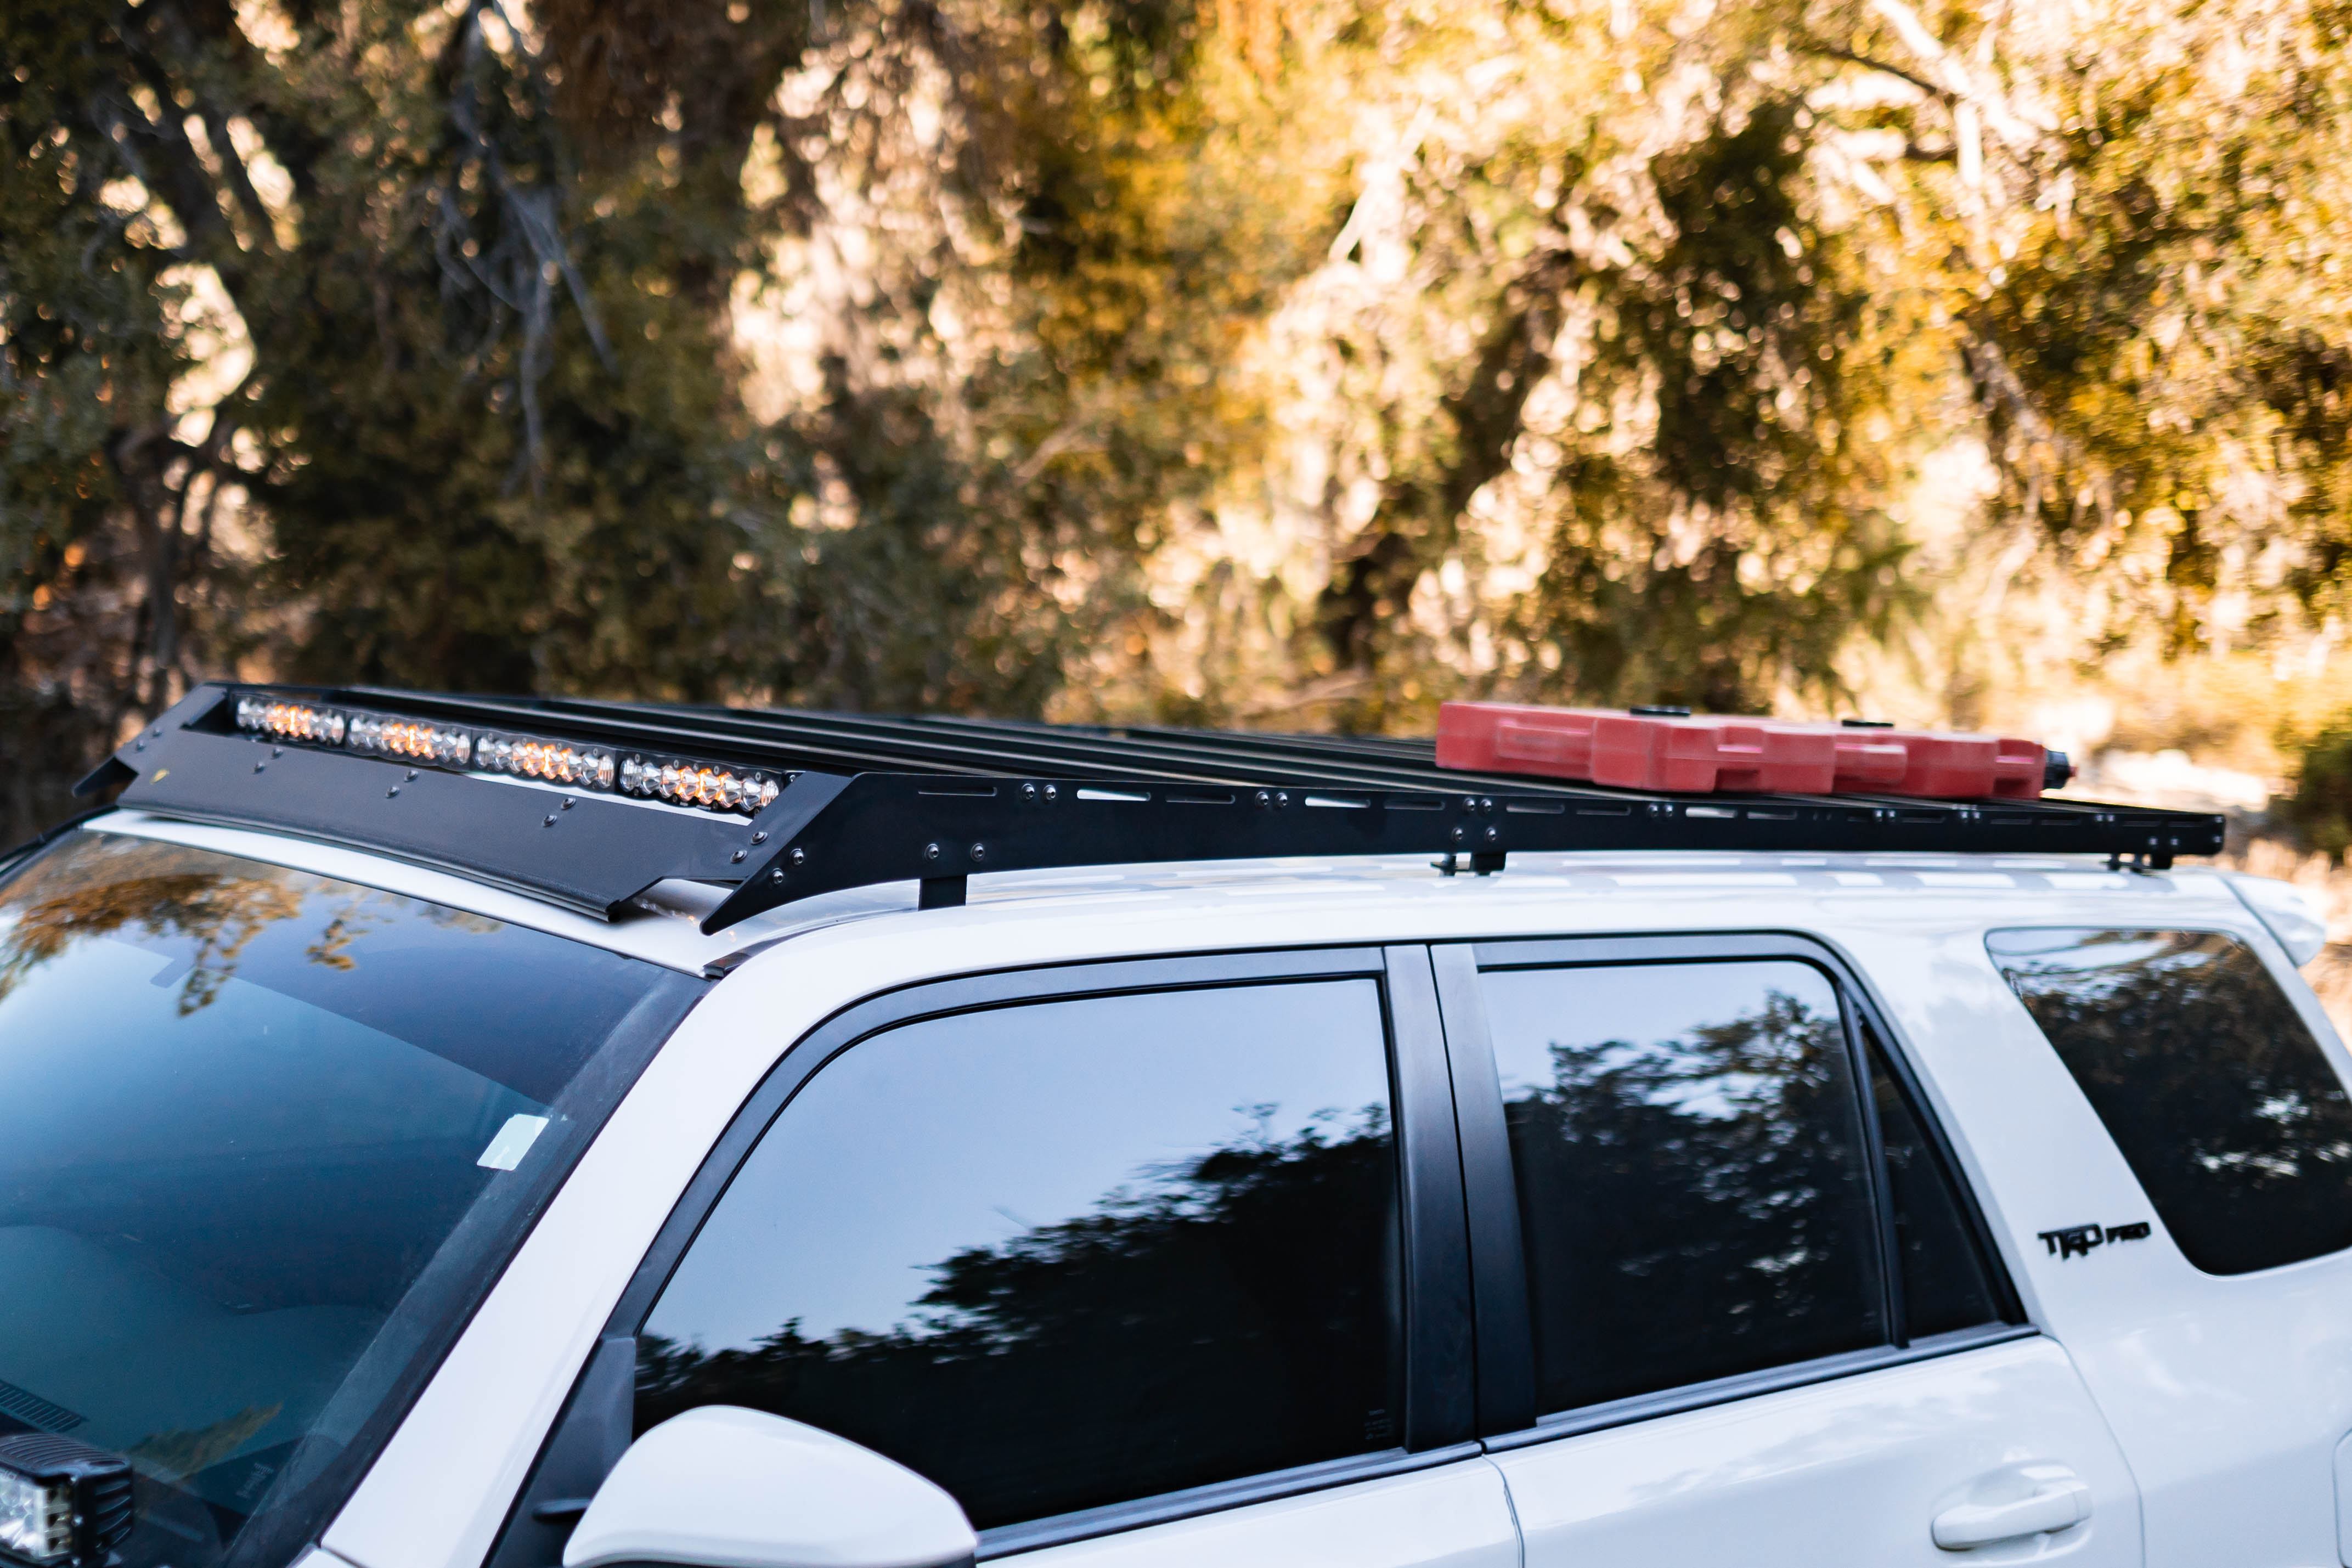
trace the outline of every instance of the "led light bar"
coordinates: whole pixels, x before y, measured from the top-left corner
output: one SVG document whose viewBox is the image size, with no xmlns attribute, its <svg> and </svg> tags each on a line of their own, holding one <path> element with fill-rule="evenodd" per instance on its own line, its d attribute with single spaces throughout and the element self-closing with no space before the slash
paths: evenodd
<svg viewBox="0 0 2352 1568">
<path fill-rule="evenodd" d="M 603 746 L 250 696 L 238 699 L 235 719 L 239 729 L 276 740 L 341 747 L 366 754 L 463 771 L 499 773 L 728 814 L 751 816 L 779 795 L 786 779 L 772 773 L 699 760 L 624 752 Z"/>
<path fill-rule="evenodd" d="M 131 1531 L 133 1517 L 132 1474 L 126 1459 L 68 1437 L 37 1432 L 0 1438 L 0 1561 L 22 1562 L 44 1568 L 92 1568 L 104 1562 Z"/>
<path fill-rule="evenodd" d="M 244 697 L 236 703 L 236 721 L 240 729 L 266 733 L 275 738 L 320 742 L 341 745 L 346 738 L 348 721 L 345 715 L 335 710 L 295 702 L 271 700 L 256 697 Z"/>
<path fill-rule="evenodd" d="M 773 800 L 782 790 L 782 783 L 769 774 L 691 763 L 631 756 L 622 763 L 618 778 L 625 794 L 751 816 Z"/>
</svg>

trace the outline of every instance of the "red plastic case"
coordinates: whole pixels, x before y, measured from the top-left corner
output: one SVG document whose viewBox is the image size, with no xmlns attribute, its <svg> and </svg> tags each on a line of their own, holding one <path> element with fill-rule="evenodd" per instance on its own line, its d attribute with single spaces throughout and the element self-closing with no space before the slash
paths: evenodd
<svg viewBox="0 0 2352 1568">
<path fill-rule="evenodd" d="M 1986 735 L 1822 725 L 1711 716 L 1685 717 L 1508 704 L 1450 702 L 1441 705 L 1436 761 L 1444 769 L 1549 776 L 1620 787 L 1675 792 L 1865 793 L 1944 798 L 2037 798 L 2043 787 L 2044 748 L 2032 742 Z"/>
</svg>

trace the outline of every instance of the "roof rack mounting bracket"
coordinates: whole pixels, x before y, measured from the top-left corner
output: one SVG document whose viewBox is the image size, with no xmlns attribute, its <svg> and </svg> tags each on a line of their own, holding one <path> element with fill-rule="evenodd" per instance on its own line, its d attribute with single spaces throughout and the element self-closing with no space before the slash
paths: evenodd
<svg viewBox="0 0 2352 1568">
<path fill-rule="evenodd" d="M 919 909 L 925 910 L 961 907 L 967 902 L 968 877 L 963 875 L 928 877 L 919 879 Z"/>
</svg>

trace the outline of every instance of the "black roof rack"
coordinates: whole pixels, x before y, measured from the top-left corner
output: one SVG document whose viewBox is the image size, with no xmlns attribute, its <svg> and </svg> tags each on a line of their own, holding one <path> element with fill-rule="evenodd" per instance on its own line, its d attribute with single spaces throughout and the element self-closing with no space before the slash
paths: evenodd
<svg viewBox="0 0 2352 1568">
<path fill-rule="evenodd" d="M 2224 826 L 2220 816 L 2055 800 L 1957 802 L 1863 795 L 1668 795 L 1437 769 L 1432 742 L 746 710 L 550 699 L 496 699 L 386 690 L 204 685 L 135 737 L 80 785 L 82 793 L 123 782 L 122 805 L 363 847 L 611 918 L 658 880 L 685 878 L 733 889 L 702 925 L 713 932 L 768 908 L 840 889 L 918 879 L 925 908 L 961 902 L 971 873 L 1108 864 L 1276 857 L 1431 853 L 1444 870 L 1496 871 L 1511 851 L 1664 849 L 1729 851 L 2093 853 L 2162 868 L 2178 854 L 2218 853 Z M 665 760 L 709 784 L 734 773 L 722 811 L 642 801 Z M 531 744 L 570 749 L 587 783 L 551 788 L 487 772 L 488 761 L 516 770 Z M 396 742 L 424 755 L 367 754 Z M 286 722 L 314 727 L 308 740 L 282 731 Z"/>
</svg>

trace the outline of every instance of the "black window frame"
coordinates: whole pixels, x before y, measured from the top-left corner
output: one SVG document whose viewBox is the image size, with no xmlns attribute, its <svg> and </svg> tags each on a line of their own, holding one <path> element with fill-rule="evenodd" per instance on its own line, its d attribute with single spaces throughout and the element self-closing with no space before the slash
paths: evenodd
<svg viewBox="0 0 2352 1568">
<path fill-rule="evenodd" d="M 1502 1451 L 2032 1336 L 2004 1258 L 1899 1037 L 1853 964 L 1829 944 L 1802 933 L 1767 931 L 1527 938 L 1433 943 L 1430 951 L 1445 1031 L 1470 1220 L 1469 1238 L 1476 1335 L 1476 1431 L 1486 1451 Z M 1480 977 L 1487 971 L 1651 966 L 1745 960 L 1791 960 L 1823 972 L 1836 992 L 1864 1133 L 1886 1343 L 1559 1412 L 1539 1411 L 1528 1276 L 1503 1100 Z M 1956 1195 L 1964 1228 L 1983 1262 L 1999 1321 L 1912 1341 L 1908 1336 L 1894 1207 L 1887 1180 L 1864 1026 L 1876 1037 L 1885 1063 Z"/>
<path fill-rule="evenodd" d="M 631 1440 L 636 1337 L 671 1275 L 752 1150 L 803 1085 L 843 1053 L 887 1030 L 936 1018 L 1017 1005 L 1114 995 L 1339 979 L 1373 979 L 1381 996 L 1398 1151 L 1402 1261 L 1403 1422 L 1395 1447 L 991 1529 L 981 1535 L 980 1561 L 1374 1479 L 1423 1469 L 1477 1456 L 1472 1259 L 1452 1067 L 1428 946 L 1412 942 L 1199 953 L 1014 968 L 910 984 L 869 996 L 834 1014 L 787 1046 L 715 1142 L 621 1295 L 486 1560 L 487 1568 L 534 1568 L 558 1558 L 572 1526 Z"/>
</svg>

